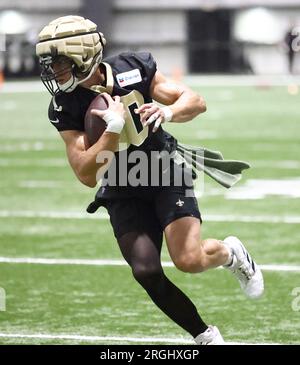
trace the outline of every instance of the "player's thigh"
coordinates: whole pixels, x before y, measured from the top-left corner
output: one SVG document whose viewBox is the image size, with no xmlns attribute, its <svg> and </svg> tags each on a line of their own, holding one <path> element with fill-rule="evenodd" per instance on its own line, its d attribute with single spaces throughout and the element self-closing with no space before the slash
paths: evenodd
<svg viewBox="0 0 300 365">
<path fill-rule="evenodd" d="M 151 277 L 154 277 L 161 274 L 163 270 L 162 267 L 160 257 L 160 249 L 157 247 L 161 247 L 162 237 L 156 239 L 150 237 L 149 233 L 145 232 L 140 233 L 138 232 L 128 232 L 118 239 L 118 243 L 123 256 L 128 263 L 131 267 L 134 277 L 139 281 L 141 281 Z"/>
<path fill-rule="evenodd" d="M 154 206 L 152 206 L 140 199 L 134 198 L 132 199 L 128 199 L 112 200 L 106 203 L 106 207 L 110 216 L 110 220 L 114 233 L 119 245 L 124 258 L 129 262 L 133 256 L 141 256 L 142 254 L 138 251 L 139 247 L 147 245 L 154 245 L 156 251 L 160 254 L 163 236 L 163 231 L 159 221 L 156 216 Z"/>
<path fill-rule="evenodd" d="M 198 256 L 201 252 L 200 239 L 201 241 L 201 227 L 200 222 L 198 218 L 186 216 L 173 221 L 165 228 L 164 232 L 167 245 L 170 256 L 175 264 L 184 261 L 191 261 Z"/>
<path fill-rule="evenodd" d="M 201 216 L 196 198 L 191 194 L 192 192 L 187 196 L 185 187 L 168 187 L 161 192 L 156 198 L 156 207 L 157 215 L 164 230 L 166 240 L 169 252 L 173 261 L 180 256 L 193 254 L 194 250 L 199 250 L 199 245 L 201 237 Z"/>
</svg>

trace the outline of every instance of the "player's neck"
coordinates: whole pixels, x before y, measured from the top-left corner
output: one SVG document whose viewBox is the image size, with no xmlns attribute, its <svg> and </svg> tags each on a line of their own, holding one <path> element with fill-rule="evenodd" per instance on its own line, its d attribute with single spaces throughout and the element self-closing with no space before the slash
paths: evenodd
<svg viewBox="0 0 300 365">
<path fill-rule="evenodd" d="M 86 88 L 89 88 L 94 85 L 102 85 L 105 81 L 105 74 L 102 72 L 101 71 L 99 67 L 96 71 L 89 79 L 82 83 L 82 86 Z"/>
</svg>

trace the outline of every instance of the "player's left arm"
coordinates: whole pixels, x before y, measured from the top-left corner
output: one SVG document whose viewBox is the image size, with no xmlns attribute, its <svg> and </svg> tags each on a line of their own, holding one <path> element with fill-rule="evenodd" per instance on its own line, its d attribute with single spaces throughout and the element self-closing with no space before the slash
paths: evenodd
<svg viewBox="0 0 300 365">
<path fill-rule="evenodd" d="M 206 111 L 206 103 L 202 96 L 199 95 L 184 84 L 174 82 L 167 80 L 165 76 L 157 70 L 151 82 L 150 90 L 150 94 L 153 99 L 159 103 L 168 106 L 167 108 L 161 107 L 155 103 L 148 103 L 143 105 L 135 111 L 141 115 L 141 121 L 145 126 L 155 122 L 154 131 L 158 128 L 160 124 L 166 121 L 170 121 L 178 123 L 190 121 L 198 115 Z"/>
</svg>

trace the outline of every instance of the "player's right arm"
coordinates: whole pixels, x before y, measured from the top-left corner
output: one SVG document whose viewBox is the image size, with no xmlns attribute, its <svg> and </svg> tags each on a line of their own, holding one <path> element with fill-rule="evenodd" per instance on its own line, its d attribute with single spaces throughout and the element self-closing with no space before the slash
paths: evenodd
<svg viewBox="0 0 300 365">
<path fill-rule="evenodd" d="M 85 132 L 71 130 L 67 131 L 59 132 L 64 141 L 66 146 L 66 151 L 69 163 L 78 179 L 85 185 L 92 188 L 96 186 L 97 182 L 96 176 L 98 170 L 106 164 L 107 164 L 107 169 L 109 165 L 105 162 L 97 163 L 97 158 L 98 154 L 105 151 L 107 156 L 111 151 L 111 155 L 117 150 L 120 136 L 118 133 L 104 132 L 97 142 L 89 148 L 87 148 L 87 138 Z"/>
<path fill-rule="evenodd" d="M 97 115 L 105 120 L 107 124 L 106 130 L 99 139 L 93 146 L 88 147 L 87 137 L 85 132 L 73 130 L 68 130 L 60 132 L 60 134 L 64 141 L 66 146 L 66 150 L 69 162 L 78 179 L 84 184 L 90 187 L 95 187 L 97 183 L 97 173 L 99 169 L 105 165 L 105 167 L 102 172 L 108 168 L 114 152 L 117 150 L 121 131 L 124 125 L 124 107 L 118 96 L 113 99 L 108 94 L 103 94 L 108 103 L 108 110 L 92 110 L 93 114 Z M 101 152 L 103 153 L 101 157 Z"/>
</svg>

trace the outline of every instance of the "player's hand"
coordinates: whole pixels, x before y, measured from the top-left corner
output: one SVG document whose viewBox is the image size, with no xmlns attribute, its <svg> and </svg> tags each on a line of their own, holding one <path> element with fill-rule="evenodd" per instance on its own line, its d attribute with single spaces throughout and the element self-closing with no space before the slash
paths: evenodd
<svg viewBox="0 0 300 365">
<path fill-rule="evenodd" d="M 108 104 L 108 108 L 103 110 L 95 109 L 91 109 L 91 113 L 101 118 L 107 123 L 106 132 L 110 132 L 120 134 L 125 124 L 124 116 L 125 112 L 124 106 L 120 100 L 120 96 L 114 96 L 113 98 L 107 93 L 100 94 L 104 97 Z"/>
<path fill-rule="evenodd" d="M 143 127 L 148 126 L 154 122 L 155 122 L 152 132 L 156 132 L 159 127 L 165 120 L 165 115 L 163 109 L 158 105 L 154 103 L 147 103 L 136 109 L 135 110 L 135 114 L 140 114 L 141 118 L 141 123 L 145 126 Z"/>
<path fill-rule="evenodd" d="M 100 117 L 101 118 L 103 118 L 108 111 L 113 112 L 117 114 L 123 119 L 124 119 L 125 111 L 123 103 L 121 103 L 120 98 L 120 96 L 114 96 L 113 98 L 107 93 L 101 93 L 101 94 L 105 99 L 108 105 L 108 108 L 104 110 L 93 109 L 92 108 L 91 113 Z"/>
</svg>

